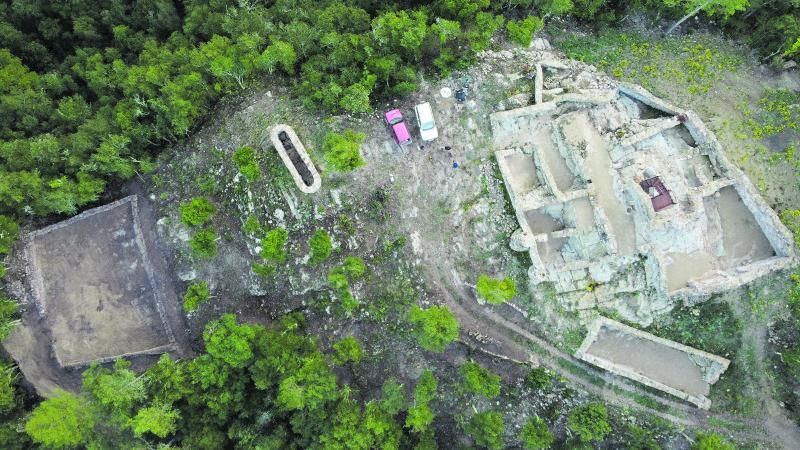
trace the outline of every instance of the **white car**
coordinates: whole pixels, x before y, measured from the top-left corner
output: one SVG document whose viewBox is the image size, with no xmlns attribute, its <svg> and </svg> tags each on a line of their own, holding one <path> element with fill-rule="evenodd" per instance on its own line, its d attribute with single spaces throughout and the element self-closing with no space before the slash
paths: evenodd
<svg viewBox="0 0 800 450">
<path fill-rule="evenodd" d="M 438 136 L 438 131 L 433 117 L 431 105 L 427 102 L 426 102 L 421 104 L 416 105 L 414 109 L 420 131 L 421 139 L 424 141 L 434 141 Z"/>
</svg>

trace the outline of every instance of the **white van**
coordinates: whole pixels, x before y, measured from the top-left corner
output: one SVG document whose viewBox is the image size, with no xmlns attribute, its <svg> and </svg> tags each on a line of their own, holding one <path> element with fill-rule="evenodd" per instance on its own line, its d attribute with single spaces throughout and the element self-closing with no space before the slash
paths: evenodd
<svg viewBox="0 0 800 450">
<path fill-rule="evenodd" d="M 421 139 L 424 141 L 430 141 L 435 140 L 438 136 L 438 131 L 432 113 L 432 109 L 429 103 L 426 102 L 421 104 L 416 105 L 414 109 L 420 131 Z"/>
</svg>

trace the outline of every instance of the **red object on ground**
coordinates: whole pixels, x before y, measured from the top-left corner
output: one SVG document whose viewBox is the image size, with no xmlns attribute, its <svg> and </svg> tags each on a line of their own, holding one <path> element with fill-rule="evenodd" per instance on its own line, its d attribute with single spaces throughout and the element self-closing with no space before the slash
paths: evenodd
<svg viewBox="0 0 800 450">
<path fill-rule="evenodd" d="M 674 204 L 674 202 L 669 192 L 659 177 L 658 176 L 639 182 L 644 191 L 649 193 L 649 188 L 655 188 L 658 195 L 650 198 L 654 209 L 657 212 L 662 210 Z"/>
</svg>

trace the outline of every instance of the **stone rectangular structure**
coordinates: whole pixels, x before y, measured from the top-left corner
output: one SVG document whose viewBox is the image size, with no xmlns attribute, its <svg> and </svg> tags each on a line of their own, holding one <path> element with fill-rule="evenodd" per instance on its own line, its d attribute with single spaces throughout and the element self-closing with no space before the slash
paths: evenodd
<svg viewBox="0 0 800 450">
<path fill-rule="evenodd" d="M 576 357 L 606 370 L 668 393 L 704 409 L 710 408 L 710 401 L 707 397 L 711 387 L 731 363 L 727 359 L 650 334 L 604 317 L 599 317 L 589 327 L 589 333 L 576 353 Z"/>
</svg>

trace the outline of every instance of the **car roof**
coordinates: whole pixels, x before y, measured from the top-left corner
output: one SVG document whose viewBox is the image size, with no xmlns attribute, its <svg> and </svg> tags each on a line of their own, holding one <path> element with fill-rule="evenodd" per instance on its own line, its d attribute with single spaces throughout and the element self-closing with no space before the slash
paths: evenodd
<svg viewBox="0 0 800 450">
<path fill-rule="evenodd" d="M 404 121 L 399 123 L 392 126 L 392 127 L 396 136 L 399 141 L 405 141 L 410 139 L 411 137 L 406 125 Z"/>
<path fill-rule="evenodd" d="M 433 121 L 432 109 L 429 103 L 425 102 L 415 106 L 416 115 L 417 114 L 419 119 L 424 122 Z"/>
</svg>

